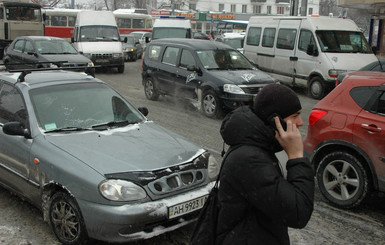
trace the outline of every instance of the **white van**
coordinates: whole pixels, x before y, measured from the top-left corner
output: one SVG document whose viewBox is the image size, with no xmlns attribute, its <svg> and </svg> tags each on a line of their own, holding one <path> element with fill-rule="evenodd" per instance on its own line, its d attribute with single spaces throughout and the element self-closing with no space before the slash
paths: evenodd
<svg viewBox="0 0 385 245">
<path fill-rule="evenodd" d="M 153 27 L 151 40 L 153 40 L 163 38 L 192 38 L 192 29 L 190 20 L 175 18 L 160 18 L 155 20 Z"/>
<path fill-rule="evenodd" d="M 73 36 L 71 40 L 75 48 L 84 55 L 91 59 L 96 66 L 107 67 L 116 67 L 119 73 L 124 73 L 124 62 L 122 44 L 120 40 L 120 36 L 116 22 L 115 17 L 111 11 L 80 11 L 77 15 Z"/>
<path fill-rule="evenodd" d="M 335 82 L 339 73 L 356 70 L 376 60 L 376 56 L 374 55 L 363 34 L 354 22 L 348 19 L 314 16 L 302 17 L 286 16 L 288 17 L 264 16 L 254 16 L 249 19 L 244 46 L 244 55 L 257 65 L 258 68 L 268 73 L 283 83 L 292 86 L 300 86 L 307 87 L 310 96 L 316 99 L 320 99 L 335 86 Z"/>
</svg>

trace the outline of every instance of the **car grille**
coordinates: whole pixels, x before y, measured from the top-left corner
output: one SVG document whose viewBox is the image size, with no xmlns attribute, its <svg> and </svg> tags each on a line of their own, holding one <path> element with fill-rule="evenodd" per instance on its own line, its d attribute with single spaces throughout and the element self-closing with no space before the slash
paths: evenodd
<svg viewBox="0 0 385 245">
<path fill-rule="evenodd" d="M 108 60 L 112 58 L 112 54 L 92 54 L 92 60 L 97 59 L 104 60 Z"/>
<path fill-rule="evenodd" d="M 63 67 L 87 67 L 87 64 L 83 63 L 83 64 L 67 63 L 63 63 L 62 66 Z"/>
<path fill-rule="evenodd" d="M 251 85 L 239 85 L 240 88 L 247 94 L 257 94 L 263 87 L 267 85 L 268 84 L 255 84 Z"/>
<path fill-rule="evenodd" d="M 199 170 L 188 170 L 190 171 L 185 171 L 172 174 L 168 176 L 165 176 L 154 181 L 149 183 L 148 186 L 151 192 L 157 195 L 165 194 L 171 192 L 189 187 L 189 186 L 196 185 L 202 183 L 206 179 L 207 171 Z"/>
</svg>

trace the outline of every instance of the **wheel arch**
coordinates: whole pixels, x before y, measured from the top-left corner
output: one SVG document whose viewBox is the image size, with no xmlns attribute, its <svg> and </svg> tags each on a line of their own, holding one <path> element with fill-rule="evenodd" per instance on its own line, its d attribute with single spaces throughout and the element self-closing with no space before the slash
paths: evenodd
<svg viewBox="0 0 385 245">
<path fill-rule="evenodd" d="M 311 162 L 314 168 L 314 175 L 322 158 L 328 153 L 334 151 L 343 151 L 348 152 L 353 155 L 357 157 L 363 164 L 364 168 L 366 169 L 369 174 L 370 179 L 369 182 L 373 189 L 378 190 L 379 186 L 378 183 L 378 179 L 372 162 L 368 155 L 362 150 L 357 146 L 349 142 L 343 141 L 333 140 L 335 141 L 330 141 L 322 143 L 315 151 L 311 158 Z"/>
<path fill-rule="evenodd" d="M 58 192 L 64 192 L 70 195 L 72 195 L 70 191 L 66 188 L 60 184 L 55 182 L 50 182 L 43 186 L 42 195 L 42 205 L 43 219 L 45 222 L 49 222 L 49 209 L 50 201 L 53 195 Z M 77 203 L 76 199 L 74 197 L 74 201 Z"/>
</svg>

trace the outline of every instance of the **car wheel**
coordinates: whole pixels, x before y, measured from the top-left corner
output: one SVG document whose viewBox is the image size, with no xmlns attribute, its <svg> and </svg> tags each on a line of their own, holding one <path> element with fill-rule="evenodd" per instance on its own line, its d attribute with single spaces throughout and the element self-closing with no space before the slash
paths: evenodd
<svg viewBox="0 0 385 245">
<path fill-rule="evenodd" d="M 86 240 L 87 236 L 86 231 L 79 207 L 72 197 L 66 193 L 62 192 L 58 192 L 53 195 L 50 203 L 49 210 L 49 219 L 51 227 L 55 235 L 61 243 L 69 245 L 82 244 Z"/>
<path fill-rule="evenodd" d="M 314 77 L 310 80 L 309 87 L 309 93 L 312 98 L 317 99 L 321 99 L 324 97 L 325 91 L 325 87 L 323 79 L 322 79 L 319 77 Z"/>
<path fill-rule="evenodd" d="M 218 97 L 214 91 L 210 89 L 210 90 L 205 90 L 202 96 L 201 107 L 202 113 L 206 116 L 210 118 L 215 118 L 219 117 L 222 113 L 221 103 Z"/>
<path fill-rule="evenodd" d="M 347 152 L 337 151 L 339 152 L 333 152 L 325 155 L 320 162 L 316 174 L 319 187 L 322 194 L 329 202 L 335 206 L 343 208 L 351 208 L 359 205 L 367 196 L 369 192 L 369 183 L 368 174 L 363 165 L 357 157 Z"/>
<path fill-rule="evenodd" d="M 118 67 L 118 73 L 123 73 L 125 68 L 125 66 L 123 65 L 119 66 Z"/>
<path fill-rule="evenodd" d="M 154 101 L 158 99 L 159 98 L 159 94 L 157 93 L 155 85 L 152 79 L 153 78 L 147 78 L 145 81 L 144 85 L 144 89 L 146 98 L 150 100 L 154 100 Z"/>
</svg>

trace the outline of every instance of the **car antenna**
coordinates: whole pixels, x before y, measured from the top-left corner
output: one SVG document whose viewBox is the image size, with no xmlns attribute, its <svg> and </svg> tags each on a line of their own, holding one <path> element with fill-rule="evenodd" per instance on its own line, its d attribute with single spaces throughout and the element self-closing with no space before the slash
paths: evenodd
<svg viewBox="0 0 385 245">
<path fill-rule="evenodd" d="M 30 73 L 32 72 L 30 71 L 22 71 L 20 75 L 19 76 L 17 81 L 21 83 L 25 81 L 25 76 Z"/>
<path fill-rule="evenodd" d="M 382 72 L 385 72 L 385 71 L 379 58 L 377 55 L 377 51 L 375 45 L 374 47 L 373 45 L 372 50 L 377 59 L 380 66 Z"/>
</svg>

